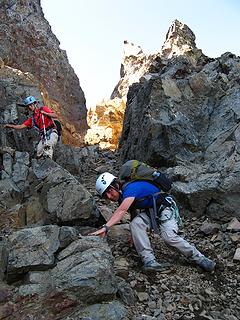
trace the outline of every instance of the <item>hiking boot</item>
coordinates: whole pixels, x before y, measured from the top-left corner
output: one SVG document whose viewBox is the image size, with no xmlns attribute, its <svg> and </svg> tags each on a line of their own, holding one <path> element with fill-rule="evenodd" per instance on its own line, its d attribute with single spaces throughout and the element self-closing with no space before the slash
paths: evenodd
<svg viewBox="0 0 240 320">
<path fill-rule="evenodd" d="M 155 260 L 152 260 L 144 264 L 143 269 L 143 270 L 149 272 L 147 271 L 152 272 L 160 272 L 164 271 L 170 267 L 170 264 L 169 263 L 165 263 L 161 264 L 159 263 Z"/>
<path fill-rule="evenodd" d="M 214 270 L 216 265 L 216 263 L 215 262 L 211 260 L 206 257 L 202 257 L 204 258 L 198 263 L 197 263 L 199 267 L 200 267 L 204 270 L 208 272 L 210 272 Z"/>
</svg>

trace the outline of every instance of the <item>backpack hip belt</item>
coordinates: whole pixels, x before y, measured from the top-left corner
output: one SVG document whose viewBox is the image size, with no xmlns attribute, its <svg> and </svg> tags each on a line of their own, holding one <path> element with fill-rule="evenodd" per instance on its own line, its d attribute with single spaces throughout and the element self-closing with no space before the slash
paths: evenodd
<svg viewBox="0 0 240 320">
<path fill-rule="evenodd" d="M 49 140 L 52 132 L 56 132 L 54 133 L 58 134 L 57 129 L 56 129 L 52 127 L 48 127 L 47 129 L 46 127 L 46 139 Z M 45 139 L 44 133 L 45 132 L 41 130 L 40 132 L 41 138 L 41 139 Z"/>
<path fill-rule="evenodd" d="M 57 134 L 58 134 L 58 133 L 57 129 L 53 128 L 49 130 L 51 130 L 51 134 L 53 132 Z M 47 131 L 48 131 L 48 130 L 47 129 Z"/>
<path fill-rule="evenodd" d="M 162 224 L 170 220 L 174 217 L 174 218 L 177 222 L 180 227 L 182 224 L 182 220 L 180 215 L 179 210 L 174 200 L 172 198 L 171 201 L 171 206 L 161 205 L 158 210 L 158 215 L 160 224 Z M 169 218 L 163 220 L 162 218 L 161 220 L 161 216 L 162 212 L 167 208 L 169 208 L 171 210 L 171 214 Z"/>
<path fill-rule="evenodd" d="M 164 223 L 170 220 L 174 217 L 179 225 L 181 226 L 182 225 L 182 221 L 180 216 L 179 211 L 175 202 L 170 196 L 166 197 L 169 204 L 166 203 L 159 206 L 158 206 L 156 197 L 154 197 L 158 194 L 153 194 L 152 197 L 153 203 L 153 207 L 151 208 L 141 209 L 140 212 L 145 211 L 149 217 L 151 222 L 151 227 L 154 232 L 155 233 L 159 233 L 159 226 Z M 170 217 L 164 220 L 161 219 L 161 213 L 167 208 L 171 209 L 171 213 Z"/>
</svg>

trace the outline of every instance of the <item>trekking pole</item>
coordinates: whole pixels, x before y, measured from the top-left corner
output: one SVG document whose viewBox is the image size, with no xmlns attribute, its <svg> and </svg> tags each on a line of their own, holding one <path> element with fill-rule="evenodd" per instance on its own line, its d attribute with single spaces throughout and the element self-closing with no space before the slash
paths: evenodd
<svg viewBox="0 0 240 320">
<path fill-rule="evenodd" d="M 44 116 L 42 113 L 42 120 L 43 126 L 44 140 L 45 144 L 47 144 L 47 142 L 46 129 L 44 120 Z"/>
</svg>

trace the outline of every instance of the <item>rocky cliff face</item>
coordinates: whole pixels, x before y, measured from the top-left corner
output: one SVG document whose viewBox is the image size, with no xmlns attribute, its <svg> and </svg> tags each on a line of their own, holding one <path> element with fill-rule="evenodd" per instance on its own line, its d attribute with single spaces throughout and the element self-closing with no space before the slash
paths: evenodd
<svg viewBox="0 0 240 320">
<path fill-rule="evenodd" d="M 100 319 L 111 319 L 111 314 L 116 314 L 116 319 L 123 319 L 126 314 L 126 309 L 122 302 L 117 298 L 117 279 L 113 270 L 113 257 L 107 242 L 97 237 L 82 236 L 88 233 L 94 225 L 99 224 L 100 214 L 96 207 L 93 196 L 79 180 L 79 175 L 75 177 L 60 165 L 50 159 L 34 159 L 26 152 L 17 151 L 9 147 L 0 149 L 1 169 L 0 186 L 0 318 L 10 320 L 25 319 L 33 316 L 37 319 L 65 319 L 69 317 L 76 320 L 80 317 L 94 318 L 94 313 L 101 314 Z M 72 170 L 78 170 L 83 167 L 84 158 L 93 159 L 94 150 L 75 148 L 62 145 L 58 152 L 61 163 L 69 155 L 66 162 L 69 169 L 73 158 L 77 164 Z"/>
<path fill-rule="evenodd" d="M 120 70 L 120 79 L 113 91 L 109 100 L 104 102 L 104 117 L 103 115 L 102 108 L 97 107 L 91 110 L 88 114 L 88 122 L 91 128 L 88 132 L 84 140 L 88 143 L 99 143 L 104 147 L 111 147 L 115 150 L 118 146 L 119 140 L 122 127 L 128 92 L 131 85 L 139 82 L 142 77 L 150 78 L 151 74 L 155 74 L 165 67 L 169 59 L 183 55 L 194 65 L 202 59 L 203 61 L 208 58 L 204 56 L 201 50 L 196 47 L 194 34 L 189 27 L 176 20 L 175 20 L 170 27 L 167 33 L 165 41 L 159 53 L 147 55 L 142 51 L 141 47 L 127 41 L 124 41 L 124 53 Z M 105 117 L 109 112 L 112 117 Z M 109 134 L 105 135 L 101 132 L 106 132 L 106 129 Z"/>
<path fill-rule="evenodd" d="M 240 128 L 240 97 L 239 92 L 240 82 L 239 78 L 240 58 L 228 52 L 215 59 L 210 59 L 203 55 L 195 45 L 195 38 L 191 30 L 176 20 L 168 32 L 165 43 L 159 55 L 161 61 L 155 71 L 144 75 L 139 82 L 131 86 L 129 90 L 120 148 L 122 159 L 136 158 L 147 162 L 157 167 L 173 167 L 167 170 L 177 182 L 175 184 L 176 195 L 182 203 L 185 208 L 196 214 L 206 213 L 210 215 L 225 218 L 230 215 L 239 216 L 239 208 L 240 148 L 239 132 Z"/>
<path fill-rule="evenodd" d="M 1 1 L 0 8 L 0 56 L 6 65 L 32 74 L 43 88 L 41 100 L 56 111 L 64 125 L 64 142 L 79 145 L 87 128 L 85 98 L 77 77 L 69 63 L 67 57 L 66 52 L 59 48 L 59 42 L 56 37 L 52 32 L 49 24 L 44 17 L 39 0 L 27 1 L 29 0 L 15 1 Z M 25 90 L 19 98 L 19 100 L 25 96 L 30 94 L 29 90 Z"/>
<path fill-rule="evenodd" d="M 159 53 L 147 56 L 142 52 L 141 48 L 125 42 L 124 58 L 121 67 L 121 79 L 112 94 L 110 102 L 117 99 L 122 102 L 121 112 L 124 116 L 123 128 L 119 146 L 122 161 L 135 158 L 142 160 L 156 167 L 168 167 L 168 172 L 175 181 L 175 194 L 179 199 L 185 209 L 200 216 L 204 212 L 211 216 L 228 219 L 229 215 L 239 216 L 239 168 L 240 164 L 239 143 L 240 100 L 239 91 L 240 82 L 239 77 L 240 59 L 233 54 L 227 53 L 216 59 L 208 58 L 196 46 L 194 33 L 185 25 L 175 20 L 168 30 L 165 41 Z M 106 127 L 117 126 L 118 130 L 110 132 L 110 140 L 115 148 L 119 138 L 111 136 L 121 131 L 121 116 L 115 117 L 119 110 L 116 106 L 109 109 L 107 102 L 103 109 L 96 108 L 96 112 L 91 114 L 99 132 L 107 132 Z M 106 116 L 111 109 L 111 117 Z M 101 140 L 103 136 L 99 135 L 97 139 Z"/>
</svg>

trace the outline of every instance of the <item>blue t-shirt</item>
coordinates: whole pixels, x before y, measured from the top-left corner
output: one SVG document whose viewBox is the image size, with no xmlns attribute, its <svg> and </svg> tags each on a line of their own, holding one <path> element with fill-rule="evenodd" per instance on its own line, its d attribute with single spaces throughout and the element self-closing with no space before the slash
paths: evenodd
<svg viewBox="0 0 240 320">
<path fill-rule="evenodd" d="M 122 195 L 122 200 L 123 200 L 129 197 L 133 197 L 135 198 L 135 202 L 133 203 L 137 206 L 136 207 L 141 209 L 145 208 L 149 208 L 153 206 L 153 203 L 151 195 L 161 192 L 159 191 L 161 190 L 154 185 L 153 184 L 146 181 L 135 181 L 130 183 L 129 183 L 123 188 Z M 148 198 L 142 201 L 137 201 L 145 197 L 149 197 Z"/>
</svg>

